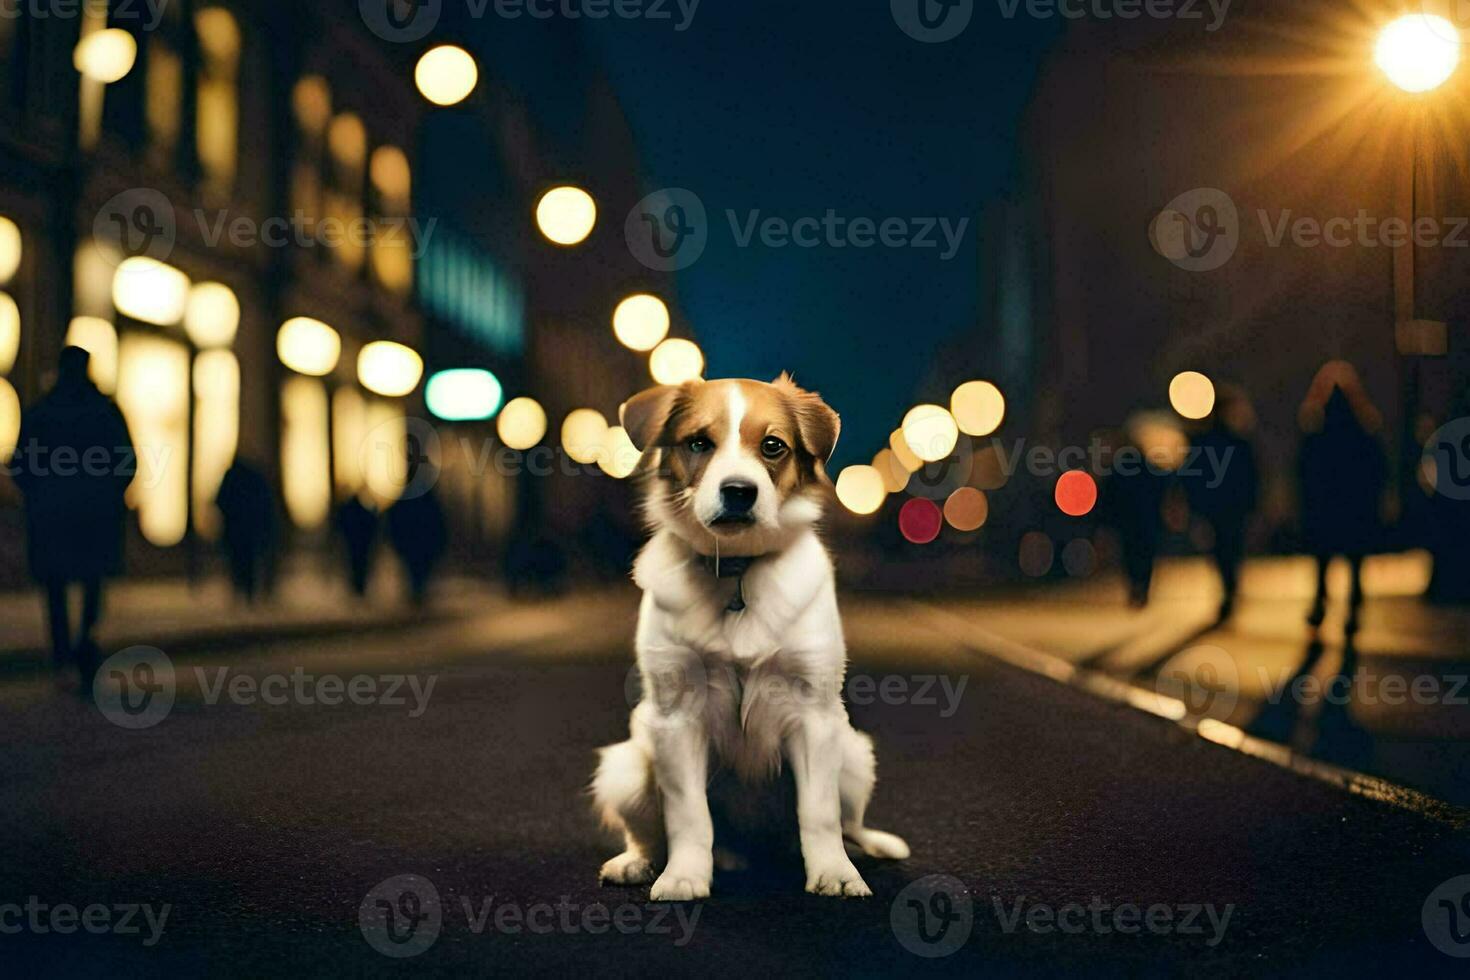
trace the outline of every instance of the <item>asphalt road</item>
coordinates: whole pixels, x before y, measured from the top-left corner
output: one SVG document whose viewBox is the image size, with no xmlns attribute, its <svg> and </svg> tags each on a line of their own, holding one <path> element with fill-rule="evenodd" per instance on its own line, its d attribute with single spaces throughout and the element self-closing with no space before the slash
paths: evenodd
<svg viewBox="0 0 1470 980">
<path fill-rule="evenodd" d="M 718 872 L 710 901 L 676 908 L 648 905 L 646 889 L 598 887 L 597 867 L 618 848 L 594 823 L 585 792 L 596 748 L 624 734 L 633 599 L 625 595 L 584 609 L 574 603 L 391 636 L 219 653 L 198 661 L 176 653 L 177 701 L 156 726 L 130 731 L 35 681 L 0 688 L 0 809 L 7 827 L 0 875 L 0 956 L 10 969 L 39 968 L 53 975 L 251 975 L 448 973 L 650 975 L 1105 974 L 1464 974 L 1448 919 L 1432 892 L 1470 867 L 1465 835 L 1435 817 L 1366 799 L 1187 736 L 1175 726 L 961 650 L 919 622 L 911 609 L 848 597 L 854 664 L 853 719 L 878 739 L 880 780 L 869 823 L 905 835 L 914 855 L 900 865 L 857 861 L 875 897 L 841 900 L 804 895 L 799 865 L 774 857 L 745 872 Z M 305 704 L 293 673 L 341 678 L 343 701 L 355 675 L 373 676 L 379 702 L 396 672 L 413 675 L 396 690 L 404 703 Z M 313 699 L 337 689 L 300 681 Z"/>
</svg>

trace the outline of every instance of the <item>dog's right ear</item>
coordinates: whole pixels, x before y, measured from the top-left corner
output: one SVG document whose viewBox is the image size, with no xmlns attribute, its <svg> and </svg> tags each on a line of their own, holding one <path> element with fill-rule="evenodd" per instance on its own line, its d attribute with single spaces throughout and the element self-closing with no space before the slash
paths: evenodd
<svg viewBox="0 0 1470 980">
<path fill-rule="evenodd" d="M 641 452 L 658 442 L 666 427 L 673 409 L 676 398 L 680 390 L 679 386 L 659 385 L 639 393 L 622 404 L 619 410 L 619 418 L 633 445 Z"/>
</svg>

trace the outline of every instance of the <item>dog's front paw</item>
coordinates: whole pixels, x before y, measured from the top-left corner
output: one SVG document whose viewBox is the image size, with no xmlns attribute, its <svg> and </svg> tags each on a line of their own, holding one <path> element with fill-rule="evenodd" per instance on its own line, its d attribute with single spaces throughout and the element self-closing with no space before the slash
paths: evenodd
<svg viewBox="0 0 1470 980">
<path fill-rule="evenodd" d="M 708 898 L 710 893 L 710 882 L 708 876 L 700 877 L 689 875 L 675 869 L 666 869 L 653 884 L 650 893 L 650 901 L 689 901 Z"/>
<path fill-rule="evenodd" d="M 872 892 L 850 861 L 844 864 L 834 864 L 830 867 L 810 868 L 807 874 L 806 891 L 818 895 L 844 897 L 871 897 Z"/>
<path fill-rule="evenodd" d="M 599 874 L 599 882 L 605 884 L 640 885 L 652 881 L 654 877 L 654 869 L 650 861 L 642 855 L 632 851 L 626 851 L 604 862 Z"/>
</svg>

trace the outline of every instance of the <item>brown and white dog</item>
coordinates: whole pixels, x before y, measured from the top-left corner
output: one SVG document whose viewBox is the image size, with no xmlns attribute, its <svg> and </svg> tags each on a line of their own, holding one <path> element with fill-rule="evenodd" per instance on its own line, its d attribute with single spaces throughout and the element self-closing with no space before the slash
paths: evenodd
<svg viewBox="0 0 1470 980">
<path fill-rule="evenodd" d="M 632 713 L 629 740 L 603 748 L 592 790 L 603 821 L 624 836 L 625 850 L 601 867 L 602 881 L 638 885 L 652 880 L 652 900 L 687 900 L 708 897 L 715 860 L 714 821 L 745 809 L 761 787 L 773 789 L 784 766 L 795 784 L 795 818 L 809 893 L 866 897 L 871 893 L 844 848 L 844 836 L 872 857 L 903 859 L 910 851 L 899 837 L 865 827 L 864 815 L 876 777 L 872 742 L 851 727 L 841 696 L 846 654 L 829 556 L 814 531 L 830 484 L 824 468 L 838 438 L 839 418 L 816 394 L 801 390 L 784 374 L 771 384 L 745 380 L 697 381 L 647 390 L 622 405 L 621 421 L 641 456 L 648 487 L 645 510 L 655 533 L 636 559 L 633 577 L 644 591 L 635 643 L 643 697 Z M 718 798 L 712 819 L 710 789 L 725 776 L 734 781 L 733 808 Z"/>
</svg>

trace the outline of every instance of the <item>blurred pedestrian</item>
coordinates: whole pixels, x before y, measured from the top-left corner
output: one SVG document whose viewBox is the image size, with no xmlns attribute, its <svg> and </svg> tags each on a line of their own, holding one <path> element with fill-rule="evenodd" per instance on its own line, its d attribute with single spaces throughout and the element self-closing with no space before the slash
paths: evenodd
<svg viewBox="0 0 1470 980">
<path fill-rule="evenodd" d="M 1356 630 L 1362 599 L 1361 567 L 1364 557 L 1379 543 L 1381 499 L 1387 476 L 1387 466 L 1379 435 L 1383 418 L 1366 394 L 1355 369 L 1345 361 L 1332 361 L 1320 368 L 1300 409 L 1299 421 L 1303 433 L 1299 461 L 1300 514 L 1304 543 L 1317 562 L 1316 595 L 1307 620 L 1311 626 L 1319 626 L 1325 618 L 1328 568 L 1334 555 L 1346 557 L 1351 573 L 1349 608 L 1346 630 Z"/>
<path fill-rule="evenodd" d="M 1162 505 L 1169 480 L 1168 471 L 1161 466 L 1156 423 L 1140 421 L 1130 425 L 1127 432 L 1110 432 L 1103 439 L 1104 446 L 1112 450 L 1111 473 L 1101 487 L 1100 518 L 1116 530 L 1127 581 L 1129 604 L 1139 608 L 1147 604 L 1156 559 L 1163 533 Z"/>
<path fill-rule="evenodd" d="M 269 479 L 260 467 L 238 454 L 222 479 L 216 498 L 216 505 L 222 517 L 224 545 L 229 563 L 232 583 L 237 597 L 252 604 L 264 591 L 271 579 L 267 566 L 273 560 L 276 525 L 274 494 Z"/>
<path fill-rule="evenodd" d="M 1254 426 L 1254 411 L 1244 390 L 1232 385 L 1221 385 L 1218 390 L 1215 408 L 1192 443 L 1194 466 L 1181 477 L 1192 511 L 1209 524 L 1212 532 L 1211 552 L 1220 575 L 1223 591 L 1219 617 L 1223 622 L 1233 611 L 1249 522 L 1258 502 L 1259 478 L 1254 448 L 1248 436 Z"/>
<path fill-rule="evenodd" d="M 358 495 L 353 495 L 338 506 L 334 519 L 338 531 L 344 542 L 347 559 L 349 584 L 354 594 L 361 597 L 366 595 L 371 573 L 378 535 L 379 515 L 376 509 L 367 505 Z"/>
<path fill-rule="evenodd" d="M 136 454 L 121 410 L 88 378 L 89 354 L 84 348 L 66 347 L 60 354 L 58 378 L 53 388 L 25 412 L 10 470 L 25 499 L 29 566 L 45 594 L 54 663 L 58 671 L 71 662 L 79 669 L 82 694 L 88 693 L 99 657 L 94 635 L 102 614 L 104 579 L 122 572 L 126 510 L 123 495 L 136 473 Z M 68 587 L 75 582 L 82 586 L 83 600 L 75 643 L 71 638 Z"/>
<path fill-rule="evenodd" d="M 409 579 L 410 595 L 415 605 L 424 605 L 433 574 L 447 547 L 448 539 L 445 514 L 430 480 L 425 481 L 421 475 L 416 482 L 411 475 L 408 484 L 414 491 L 396 502 L 387 510 L 386 519 L 390 543 L 402 562 Z"/>
</svg>

